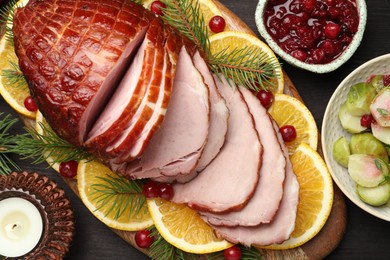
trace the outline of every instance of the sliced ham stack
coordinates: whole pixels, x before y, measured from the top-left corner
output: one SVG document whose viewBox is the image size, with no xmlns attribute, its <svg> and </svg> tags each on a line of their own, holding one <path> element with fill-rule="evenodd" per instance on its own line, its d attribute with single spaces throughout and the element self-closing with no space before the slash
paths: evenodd
<svg viewBox="0 0 390 260">
<path fill-rule="evenodd" d="M 31 0 L 25 8 L 18 8 L 15 14 L 13 28 L 15 47 L 21 69 L 27 81 L 32 94 L 41 111 L 54 131 L 62 138 L 77 146 L 85 147 L 115 171 L 130 179 L 146 178 L 173 183 L 174 193 L 172 201 L 186 204 L 199 212 L 202 218 L 213 227 L 220 236 L 230 241 L 247 245 L 265 245 L 282 242 L 290 237 L 295 222 L 299 187 L 277 126 L 256 98 L 250 91 L 211 73 L 201 51 L 187 38 L 176 31 L 142 6 L 126 0 L 67 1 L 57 0 Z"/>
</svg>

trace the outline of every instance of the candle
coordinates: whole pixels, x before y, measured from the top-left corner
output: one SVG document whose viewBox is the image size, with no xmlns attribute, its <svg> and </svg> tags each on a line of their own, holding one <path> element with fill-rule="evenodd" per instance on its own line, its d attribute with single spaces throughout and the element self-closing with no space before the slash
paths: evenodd
<svg viewBox="0 0 390 260">
<path fill-rule="evenodd" d="M 11 197 L 0 200 L 0 255 L 8 257 L 17 257 L 22 256 L 33 250 L 40 240 L 43 232 L 43 220 L 41 215 L 36 206 L 26 199 L 15 197 Z"/>
</svg>

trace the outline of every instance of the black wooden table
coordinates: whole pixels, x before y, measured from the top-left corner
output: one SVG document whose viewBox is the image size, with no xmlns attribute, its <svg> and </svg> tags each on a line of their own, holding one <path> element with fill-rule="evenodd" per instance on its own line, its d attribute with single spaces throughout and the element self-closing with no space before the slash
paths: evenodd
<svg viewBox="0 0 390 260">
<path fill-rule="evenodd" d="M 367 24 L 363 40 L 357 51 L 349 61 L 336 71 L 331 73 L 320 75 L 297 69 L 287 64 L 283 64 L 283 67 L 292 80 L 309 109 L 313 114 L 320 130 L 326 105 L 336 87 L 350 72 L 363 63 L 382 54 L 390 53 L 390 0 L 367 0 L 368 14 Z M 69 252 L 65 259 L 132 259 L 148 259 L 148 258 L 121 239 L 92 215 L 55 172 L 44 165 L 35 166 L 22 161 L 21 164 L 26 170 L 44 173 L 57 180 L 60 185 L 64 187 L 73 204 L 76 218 L 76 234 Z M 348 215 L 348 221 L 346 233 L 338 248 L 329 255 L 328 259 L 389 259 L 390 237 L 390 223 L 369 215 L 346 199 Z M 254 18 L 255 9 L 257 4 L 257 0 L 221 0 L 228 8 L 232 10 L 257 33 Z M 0 111 L 15 114 L 1 98 L 0 100 Z"/>
</svg>

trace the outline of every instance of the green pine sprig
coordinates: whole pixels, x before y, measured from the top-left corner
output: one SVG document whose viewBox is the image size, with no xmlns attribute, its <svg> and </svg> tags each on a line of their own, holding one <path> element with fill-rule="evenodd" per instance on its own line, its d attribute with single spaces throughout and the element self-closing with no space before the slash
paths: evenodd
<svg viewBox="0 0 390 260">
<path fill-rule="evenodd" d="M 119 176 L 108 176 L 102 177 L 97 177 L 100 181 L 91 185 L 92 189 L 91 197 L 97 206 L 97 210 L 104 208 L 105 216 L 113 213 L 114 219 L 121 218 L 127 209 L 128 211 L 128 218 L 139 213 L 142 209 L 148 211 L 145 207 L 146 199 L 142 192 L 143 183 L 139 180 L 129 180 Z M 108 204 L 110 207 L 106 208 Z"/>
<path fill-rule="evenodd" d="M 52 159 L 52 163 L 59 163 L 73 160 L 77 161 L 84 160 L 92 160 L 93 156 L 83 148 L 74 146 L 61 138 L 50 128 L 41 123 L 40 126 L 45 134 L 38 133 L 37 129 L 25 128 L 26 133 L 17 135 L 13 137 L 14 144 L 7 147 L 7 150 L 18 155 L 23 159 L 32 159 L 34 164 L 38 164 L 44 162 L 49 158 Z"/>
<path fill-rule="evenodd" d="M 257 91 L 259 90 L 258 86 L 263 86 L 267 83 L 272 84 L 269 79 L 281 76 L 274 73 L 274 71 L 278 65 L 277 59 L 269 59 L 269 56 L 260 49 L 251 47 L 246 47 L 242 49 L 235 49 L 229 52 L 226 49 L 214 54 L 209 63 L 211 69 L 218 77 L 222 73 L 226 78 L 231 79 L 237 84 L 241 86 L 245 86 L 250 89 Z"/>
<path fill-rule="evenodd" d="M 9 62 L 9 63 L 11 67 L 10 69 L 5 69 L 1 71 L 1 75 L 5 80 L 7 85 L 14 86 L 19 89 L 27 89 L 28 87 L 26 80 L 18 64 L 14 62 L 10 61 Z"/>
<path fill-rule="evenodd" d="M 0 174 L 7 174 L 13 171 L 14 170 L 20 170 L 20 168 L 9 156 L 10 152 L 8 148 L 10 146 L 14 144 L 14 136 L 9 133 L 12 128 L 18 120 L 13 118 L 9 115 L 4 116 L 0 121 Z M 4 115 L 0 112 L 0 116 Z"/>
<path fill-rule="evenodd" d="M 193 41 L 197 48 L 205 51 L 209 51 L 209 37 L 208 28 L 205 22 L 203 15 L 201 15 L 200 6 L 199 1 L 194 2 L 193 0 L 168 0 L 162 1 L 167 7 L 162 9 L 164 15 L 161 17 L 164 21 L 177 29 L 183 34 Z"/>
<path fill-rule="evenodd" d="M 4 33 L 7 41 L 9 41 L 13 46 L 13 41 L 12 24 L 14 13 L 16 9 L 16 8 L 20 6 L 17 4 L 18 0 L 10 0 L 4 7 L 4 8 L 0 10 L 0 24 L 2 24 L 5 26 L 4 29 Z"/>
</svg>

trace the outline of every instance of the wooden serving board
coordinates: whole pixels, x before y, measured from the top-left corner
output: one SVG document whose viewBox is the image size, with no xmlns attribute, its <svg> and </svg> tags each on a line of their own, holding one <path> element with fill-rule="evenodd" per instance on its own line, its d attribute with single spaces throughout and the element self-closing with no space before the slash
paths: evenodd
<svg viewBox="0 0 390 260">
<path fill-rule="evenodd" d="M 339 244 L 344 234 L 346 227 L 347 217 L 344 196 L 337 186 L 338 185 L 334 185 L 334 201 L 331 213 L 325 225 L 319 233 L 312 239 L 303 245 L 297 248 L 286 250 L 261 250 L 264 259 L 322 259 L 333 251 Z M 231 30 L 240 31 L 248 33 L 257 36 L 245 23 L 230 10 L 216 0 L 212 0 L 219 8 Z M 134 237 L 135 232 L 131 232 L 112 229 L 116 234 L 136 248 L 147 255 L 149 251 L 137 247 Z M 284 80 L 285 84 L 284 93 L 302 100 L 296 88 L 285 72 L 284 74 Z M 77 181 L 64 178 L 64 180 L 71 189 L 78 195 L 77 186 Z M 26 125 L 34 126 L 36 124 L 30 119 L 22 118 Z"/>
</svg>

